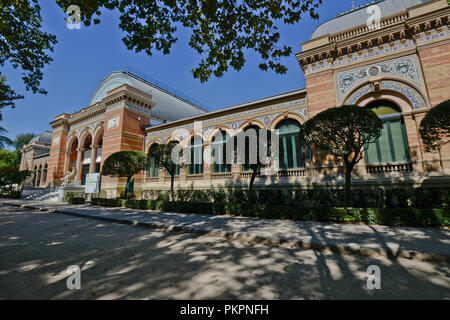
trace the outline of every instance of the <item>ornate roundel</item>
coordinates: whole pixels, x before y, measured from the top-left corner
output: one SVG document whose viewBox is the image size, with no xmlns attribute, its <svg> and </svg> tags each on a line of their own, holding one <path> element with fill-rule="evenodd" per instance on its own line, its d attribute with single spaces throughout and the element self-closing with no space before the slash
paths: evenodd
<svg viewBox="0 0 450 320">
<path fill-rule="evenodd" d="M 379 70 L 378 67 L 373 67 L 369 69 L 369 73 L 371 76 L 375 76 L 379 74 Z"/>
<path fill-rule="evenodd" d="M 232 124 L 232 127 L 235 131 L 238 127 L 238 124 L 239 123 L 235 122 Z"/>
</svg>

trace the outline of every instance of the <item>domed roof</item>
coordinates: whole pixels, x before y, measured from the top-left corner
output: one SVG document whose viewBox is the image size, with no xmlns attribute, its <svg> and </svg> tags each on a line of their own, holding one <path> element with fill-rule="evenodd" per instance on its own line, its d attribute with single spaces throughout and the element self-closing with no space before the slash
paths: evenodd
<svg viewBox="0 0 450 320">
<path fill-rule="evenodd" d="M 367 12 L 367 8 L 372 5 L 377 5 L 381 10 L 381 19 L 398 14 L 407 10 L 409 8 L 424 3 L 424 0 L 376 0 L 351 10 L 338 15 L 333 19 L 321 24 L 314 32 L 311 39 L 315 39 L 324 36 L 338 33 L 366 24 L 370 15 Z"/>
<path fill-rule="evenodd" d="M 37 142 L 45 144 L 51 144 L 52 136 L 52 132 L 48 131 L 46 131 L 36 136 L 32 139 L 30 140 L 30 144 L 34 142 Z"/>
</svg>

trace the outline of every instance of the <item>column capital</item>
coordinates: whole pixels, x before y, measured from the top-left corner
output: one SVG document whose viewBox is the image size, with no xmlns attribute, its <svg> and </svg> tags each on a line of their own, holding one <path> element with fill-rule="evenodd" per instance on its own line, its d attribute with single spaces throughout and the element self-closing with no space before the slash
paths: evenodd
<svg viewBox="0 0 450 320">
<path fill-rule="evenodd" d="M 98 144 L 94 143 L 91 145 L 92 149 L 96 149 L 100 146 Z"/>
</svg>

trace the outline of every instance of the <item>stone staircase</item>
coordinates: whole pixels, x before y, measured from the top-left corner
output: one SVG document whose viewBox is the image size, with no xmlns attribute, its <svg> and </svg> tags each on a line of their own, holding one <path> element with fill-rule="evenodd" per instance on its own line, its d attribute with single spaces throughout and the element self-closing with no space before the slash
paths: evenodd
<svg viewBox="0 0 450 320">
<path fill-rule="evenodd" d="M 57 202 L 61 202 L 62 200 L 60 196 L 63 189 L 60 187 L 56 187 L 52 188 L 48 188 L 42 189 L 32 194 L 27 195 L 22 197 L 24 200 L 39 201 Z"/>
</svg>

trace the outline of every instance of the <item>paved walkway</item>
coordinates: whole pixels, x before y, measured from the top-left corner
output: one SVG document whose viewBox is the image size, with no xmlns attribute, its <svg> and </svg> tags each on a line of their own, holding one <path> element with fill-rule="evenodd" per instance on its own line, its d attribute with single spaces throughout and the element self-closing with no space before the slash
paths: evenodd
<svg viewBox="0 0 450 320">
<path fill-rule="evenodd" d="M 341 224 L 275 220 L 194 214 L 160 213 L 119 208 L 108 208 L 86 205 L 74 205 L 0 199 L 0 203 L 78 216 L 167 230 L 180 231 L 222 237 L 239 240 L 272 244 L 280 244 L 307 249 L 330 250 L 336 252 L 358 254 L 369 256 L 381 255 L 391 259 L 400 258 L 408 258 L 422 260 L 450 262 L 450 230 L 426 228 L 414 228 Z"/>
</svg>

